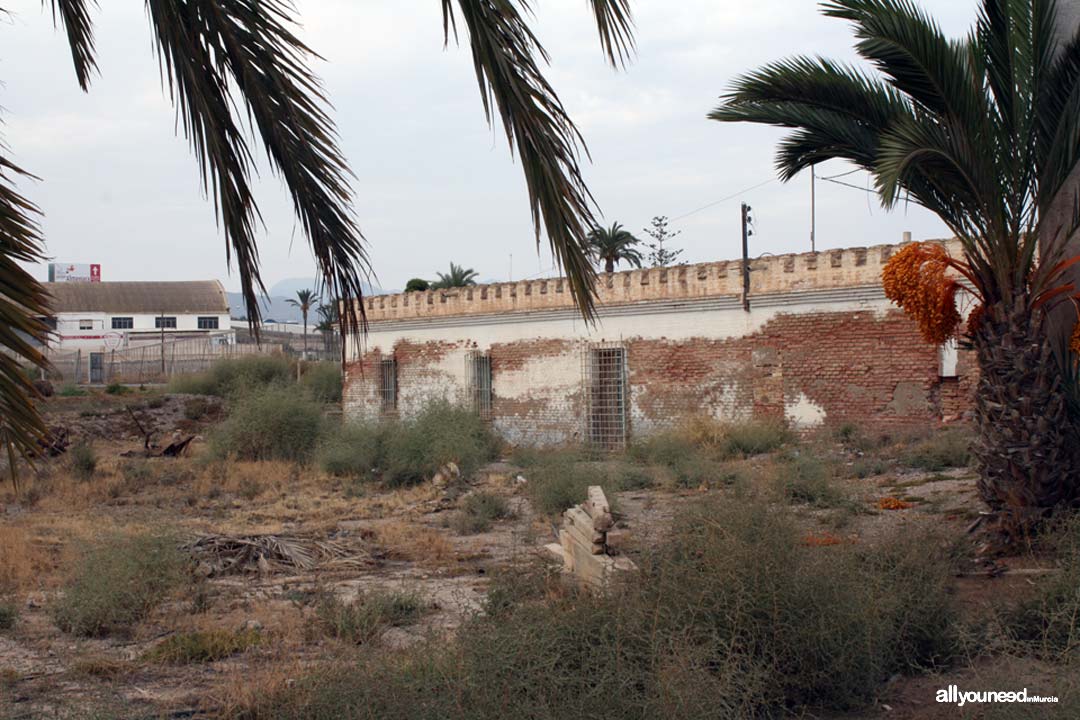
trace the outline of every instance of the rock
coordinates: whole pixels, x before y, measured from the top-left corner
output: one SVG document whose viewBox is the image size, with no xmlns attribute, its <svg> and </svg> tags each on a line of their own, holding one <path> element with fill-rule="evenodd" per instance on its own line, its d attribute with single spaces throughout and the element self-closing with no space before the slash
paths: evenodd
<svg viewBox="0 0 1080 720">
<path fill-rule="evenodd" d="M 460 479 L 460 471 L 457 465 L 453 461 L 441 466 L 432 478 L 433 485 L 438 488 L 445 488 L 456 482 Z"/>
</svg>

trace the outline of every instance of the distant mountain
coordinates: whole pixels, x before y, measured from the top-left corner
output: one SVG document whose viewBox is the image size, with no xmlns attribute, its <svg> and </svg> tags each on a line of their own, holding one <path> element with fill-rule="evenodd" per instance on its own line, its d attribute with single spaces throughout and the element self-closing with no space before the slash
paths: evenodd
<svg viewBox="0 0 1080 720">
<path fill-rule="evenodd" d="M 317 281 L 313 278 L 293 278 L 280 281 L 269 288 L 269 296 L 263 298 L 260 304 L 264 320 L 273 320 L 277 322 L 303 322 L 300 310 L 286 301 L 291 298 L 295 299 L 297 290 L 314 289 Z M 246 316 L 245 306 L 242 294 L 238 292 L 227 292 L 232 318 Z M 384 294 L 384 290 L 376 286 L 365 286 L 365 292 L 372 295 Z M 309 314 L 309 323 L 316 323 L 314 311 Z"/>
</svg>

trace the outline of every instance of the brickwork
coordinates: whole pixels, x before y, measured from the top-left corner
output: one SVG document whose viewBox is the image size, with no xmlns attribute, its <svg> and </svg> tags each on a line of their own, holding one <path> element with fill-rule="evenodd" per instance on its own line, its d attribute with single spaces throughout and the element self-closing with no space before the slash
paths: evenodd
<svg viewBox="0 0 1080 720">
<path fill-rule="evenodd" d="M 513 444 L 548 445 L 589 439 L 591 390 L 585 370 L 591 347 L 598 343 L 625 349 L 625 416 L 630 440 L 671 426 L 691 415 L 705 414 L 730 423 L 755 418 L 778 418 L 799 429 L 846 422 L 883 427 L 928 423 L 967 411 L 975 377 L 970 353 L 960 351 L 956 378 L 940 378 L 941 350 L 922 341 L 913 322 L 896 309 L 870 281 L 893 248 L 884 246 L 769 259 L 767 273 L 774 273 L 771 293 L 751 294 L 751 311 L 745 312 L 739 299 L 686 296 L 680 303 L 672 294 L 601 306 L 601 323 L 588 327 L 575 313 L 547 312 L 538 296 L 559 294 L 554 280 L 525 296 L 519 282 L 517 298 L 534 298 L 529 306 L 490 315 L 473 312 L 469 303 L 484 305 L 478 294 L 494 287 L 472 289 L 473 297 L 426 319 L 417 317 L 375 320 L 364 348 L 349 347 L 344 408 L 350 417 L 376 417 L 385 410 L 380 390 L 380 360 L 392 357 L 397 362 L 396 414 L 409 417 L 435 397 L 465 403 L 470 397 L 469 353 L 482 352 L 490 357 L 492 389 L 491 416 L 493 427 Z M 677 288 L 684 278 L 717 272 L 722 263 L 667 269 L 662 282 L 660 271 L 615 274 L 601 278 L 613 290 L 628 276 L 632 287 L 664 283 Z M 403 310 L 403 295 L 370 300 L 369 309 Z M 820 286 L 818 272 L 836 271 L 832 285 Z"/>
</svg>

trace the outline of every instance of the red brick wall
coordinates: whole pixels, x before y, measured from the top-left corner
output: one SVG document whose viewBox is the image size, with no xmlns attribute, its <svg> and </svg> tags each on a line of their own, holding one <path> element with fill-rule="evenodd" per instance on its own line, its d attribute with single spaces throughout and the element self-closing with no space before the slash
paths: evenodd
<svg viewBox="0 0 1080 720">
<path fill-rule="evenodd" d="M 963 413 L 969 407 L 974 375 L 970 353 L 960 352 L 959 379 L 941 379 L 939 349 L 922 341 L 914 324 L 898 310 L 778 314 L 754 332 L 743 337 L 679 339 L 632 337 L 620 341 L 626 350 L 630 400 L 630 436 L 643 435 L 678 422 L 684 416 L 703 413 L 733 421 L 755 418 L 781 418 L 796 398 L 812 405 L 830 425 L 852 422 L 871 427 L 923 424 Z M 583 339 L 536 339 L 491 344 L 486 350 L 491 356 L 494 395 L 493 424 L 513 442 L 542 444 L 580 439 L 585 425 L 585 397 L 581 368 L 589 344 Z M 466 398 L 464 356 L 473 346 L 470 341 L 418 343 L 400 340 L 393 349 L 376 349 L 346 369 L 346 410 L 351 414 L 366 414 L 377 401 L 379 352 L 392 352 L 397 359 L 402 414 L 414 413 L 431 397 Z"/>
</svg>

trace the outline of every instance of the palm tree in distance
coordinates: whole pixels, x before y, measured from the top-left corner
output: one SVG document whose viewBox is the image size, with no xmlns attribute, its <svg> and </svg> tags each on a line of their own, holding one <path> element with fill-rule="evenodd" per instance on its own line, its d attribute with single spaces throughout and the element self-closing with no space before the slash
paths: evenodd
<svg viewBox="0 0 1080 720">
<path fill-rule="evenodd" d="M 623 261 L 632 266 L 641 268 L 643 259 L 636 247 L 641 241 L 617 222 L 608 229 L 599 227 L 592 229 L 587 238 L 590 248 L 597 261 L 604 263 L 604 272 L 613 273 L 618 262 Z"/>
<path fill-rule="evenodd" d="M 307 355 L 307 346 L 308 320 L 309 312 L 313 306 L 316 299 L 314 292 L 310 289 L 301 289 L 296 292 L 297 297 L 287 299 L 286 302 L 300 310 L 303 318 L 303 349 L 305 360 Z"/>
<path fill-rule="evenodd" d="M 320 321 L 313 328 L 322 335 L 324 343 L 324 351 L 329 353 L 331 346 L 331 337 L 338 326 L 339 318 L 338 302 L 333 302 L 321 305 L 315 308 Z"/>
<path fill-rule="evenodd" d="M 260 215 L 251 181 L 256 153 L 251 138 L 265 149 L 271 169 L 283 179 L 330 296 L 343 301 L 340 330 L 356 335 L 363 328 L 362 281 L 369 273 L 368 254 L 352 211 L 350 172 L 340 148 L 321 83 L 308 66 L 315 53 L 295 35 L 294 6 L 286 0 L 144 0 L 163 80 L 198 162 L 204 189 L 213 198 L 227 242 L 227 256 L 236 262 L 249 321 L 256 331 L 261 315 L 258 299 L 266 291 L 260 276 L 256 232 Z M 581 135 L 541 70 L 549 57 L 530 27 L 528 0 L 441 0 L 444 41 L 459 40 L 459 28 L 472 54 L 483 107 L 489 123 L 500 120 L 512 151 L 519 156 L 526 182 L 537 245 L 544 227 L 554 257 L 568 275 L 571 294 L 586 317 L 594 316 L 593 279 L 585 238 L 595 221 L 595 207 L 578 165 Z M 46 367 L 48 361 L 39 348 L 48 339 L 45 318 L 51 315 L 46 288 L 19 264 L 43 262 L 46 256 L 38 208 L 15 188 L 16 179 L 32 175 L 6 158 L 7 146 L 0 142 L 0 373 L 0 445 L 6 449 L 13 478 L 17 454 L 28 459 L 48 431 L 34 403 L 35 391 L 22 363 Z M 93 14 L 99 5 L 93 0 L 50 0 L 54 20 L 63 26 L 80 88 L 87 90 L 97 70 Z M 634 49 L 630 0 L 590 0 L 603 51 L 612 66 L 625 65 Z"/>
<path fill-rule="evenodd" d="M 947 39 L 933 20 L 907 0 L 832 0 L 823 4 L 825 14 L 854 24 L 857 52 L 877 70 L 875 75 L 820 58 L 798 57 L 770 64 L 737 80 L 711 118 L 722 121 L 747 121 L 794 129 L 778 148 L 777 165 L 784 181 L 821 161 L 842 158 L 871 173 L 884 207 L 911 200 L 938 214 L 960 241 L 963 257 L 950 258 L 939 245 L 910 244 L 891 259 L 882 278 L 888 295 L 917 321 L 926 339 L 936 342 L 962 335 L 975 351 L 980 369 L 974 411 L 979 436 L 974 444 L 981 495 L 1011 529 L 1031 526 L 1055 506 L 1075 501 L 1080 491 L 1080 443 L 1076 414 L 1069 411 L 1068 384 L 1076 375 L 1076 355 L 1048 328 L 1047 315 L 1055 306 L 1077 301 L 1076 289 L 1063 278 L 1071 263 L 1066 247 L 1077 232 L 1077 198 L 1063 198 L 1074 208 L 1067 223 L 1047 221 L 1047 210 L 1059 197 L 1080 156 L 1080 35 L 1075 27 L 1058 43 L 1053 29 L 1057 8 L 1053 0 L 982 0 L 974 31 L 960 41 Z M 964 329 L 955 301 L 962 288 L 955 278 L 963 279 L 977 306 Z"/>
<path fill-rule="evenodd" d="M 476 285 L 477 272 L 470 268 L 467 269 L 452 262 L 451 261 L 449 273 L 437 273 L 438 279 L 430 285 L 431 289 L 444 289 L 466 287 Z"/>
</svg>

